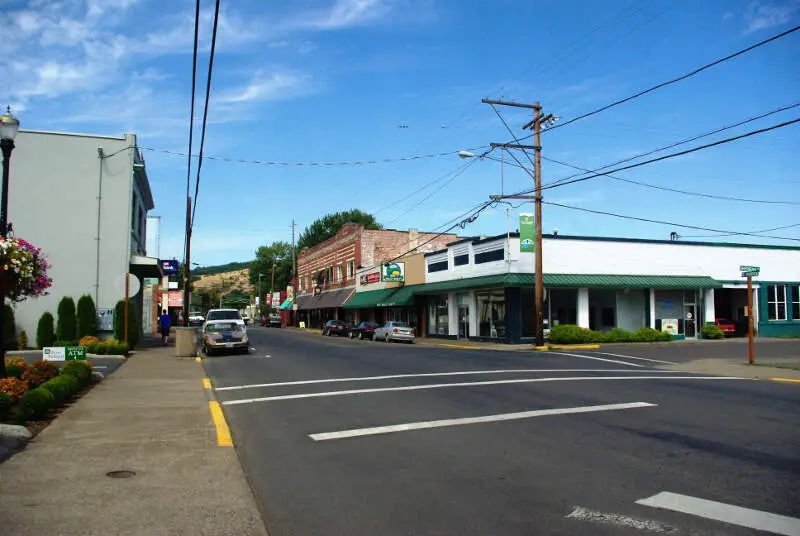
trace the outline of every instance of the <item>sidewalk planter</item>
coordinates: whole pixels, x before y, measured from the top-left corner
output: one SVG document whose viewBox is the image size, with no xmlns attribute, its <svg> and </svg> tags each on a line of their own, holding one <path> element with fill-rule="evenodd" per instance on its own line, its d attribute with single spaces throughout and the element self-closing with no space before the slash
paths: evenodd
<svg viewBox="0 0 800 536">
<path fill-rule="evenodd" d="M 190 327 L 177 327 L 175 330 L 175 338 L 176 342 L 175 346 L 176 350 L 176 357 L 195 357 L 197 354 L 197 329 Z"/>
</svg>

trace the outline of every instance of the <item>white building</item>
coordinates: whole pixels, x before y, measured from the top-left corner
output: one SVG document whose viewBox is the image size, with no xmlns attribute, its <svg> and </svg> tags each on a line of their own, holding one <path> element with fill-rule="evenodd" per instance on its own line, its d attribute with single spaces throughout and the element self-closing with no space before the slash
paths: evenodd
<svg viewBox="0 0 800 536">
<path fill-rule="evenodd" d="M 146 277 L 161 277 L 158 259 L 146 256 L 147 213 L 154 205 L 144 161 L 133 133 L 118 137 L 21 130 L 16 139 L 11 165 L 9 201 L 9 218 L 15 234 L 42 248 L 52 266 L 49 274 L 54 280 L 49 296 L 28 300 L 15 307 L 17 330 L 25 330 L 31 341 L 35 340 L 38 319 L 46 310 L 56 315 L 58 302 L 65 296 L 72 296 L 76 302 L 82 294 L 91 294 L 98 309 L 111 308 L 124 296 L 124 274 L 129 271 L 141 280 Z M 141 308 L 142 296 L 140 292 L 136 299 Z"/>
</svg>

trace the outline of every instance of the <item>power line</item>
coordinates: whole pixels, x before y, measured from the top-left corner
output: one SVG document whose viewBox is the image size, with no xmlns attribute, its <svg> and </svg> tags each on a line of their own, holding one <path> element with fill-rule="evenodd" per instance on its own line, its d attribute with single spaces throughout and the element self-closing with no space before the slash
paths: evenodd
<svg viewBox="0 0 800 536">
<path fill-rule="evenodd" d="M 195 105 L 196 89 L 197 56 L 198 50 L 199 34 L 200 0 L 196 0 L 193 51 L 192 76 L 190 112 L 188 154 L 191 154 L 193 143 L 194 111 Z M 191 157 L 187 157 L 186 199 L 190 197 L 191 172 Z M 186 261 L 186 247 L 189 236 L 185 236 L 184 241 L 184 264 Z M 190 219 L 189 214 L 186 219 Z"/>
<path fill-rule="evenodd" d="M 430 182 L 426 185 L 413 191 L 404 197 L 385 206 L 379 210 L 373 213 L 376 216 L 390 208 L 401 203 L 406 200 L 424 191 L 438 183 L 448 178 L 452 175 L 459 172 L 466 167 L 469 163 L 465 164 L 462 164 Z"/>
<path fill-rule="evenodd" d="M 503 124 L 516 143 L 519 143 L 519 139 L 515 135 L 507 122 L 500 113 L 496 106 L 491 103 L 491 107 Z M 522 151 L 525 155 L 533 168 L 535 168 L 535 164 L 529 154 L 526 150 L 522 149 Z M 509 151 L 512 157 L 519 165 L 525 169 L 523 165 L 519 161 L 514 154 Z"/>
<path fill-rule="evenodd" d="M 757 234 L 776 231 L 783 230 L 796 227 L 800 227 L 800 223 L 793 224 L 754 231 L 750 231 L 750 233 Z M 702 235 L 679 235 L 679 238 L 702 238 L 700 237 L 714 238 L 728 236 L 732 236 L 738 233 L 725 233 L 723 234 L 718 234 L 710 235 L 706 234 Z"/>
<path fill-rule="evenodd" d="M 220 0 L 216 0 L 213 24 L 211 46 L 209 56 L 209 60 L 203 118 L 202 123 L 200 150 L 198 159 L 197 172 L 195 186 L 195 194 L 193 204 L 190 228 L 193 224 L 196 210 L 203 156 L 204 145 L 206 130 L 208 109 L 209 105 L 212 80 L 213 64 L 214 60 L 220 7 Z"/>
<path fill-rule="evenodd" d="M 767 204 L 800 205 L 800 202 L 793 201 L 773 200 L 762 200 L 742 198 L 695 192 L 688 191 L 675 188 L 665 187 L 620 177 L 614 176 L 609 173 L 599 173 L 598 175 L 607 177 L 616 180 L 649 188 L 700 197 L 723 200 Z M 541 157 L 545 160 L 575 169 L 581 170 L 590 173 L 594 171 L 551 158 Z"/>
<path fill-rule="evenodd" d="M 751 236 L 759 238 L 764 238 L 794 241 L 800 242 L 800 238 L 795 238 L 758 234 L 750 232 L 736 232 L 692 225 L 682 224 L 662 220 L 658 220 L 638 217 L 619 214 L 605 211 L 601 211 L 552 202 L 542 201 L 546 204 L 563 208 L 624 219 L 671 226 L 676 227 L 720 233 L 730 236 Z"/>
</svg>

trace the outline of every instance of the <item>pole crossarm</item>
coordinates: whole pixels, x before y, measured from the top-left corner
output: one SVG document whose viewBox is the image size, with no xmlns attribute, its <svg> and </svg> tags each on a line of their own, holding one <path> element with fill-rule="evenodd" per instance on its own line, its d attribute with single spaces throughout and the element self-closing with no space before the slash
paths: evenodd
<svg viewBox="0 0 800 536">
<path fill-rule="evenodd" d="M 489 144 L 493 148 L 499 148 L 497 147 L 504 148 L 521 149 L 538 150 L 542 147 L 535 145 L 529 145 L 509 143 L 493 143 L 495 142 Z"/>
<path fill-rule="evenodd" d="M 530 109 L 534 109 L 537 107 L 541 107 L 537 104 L 532 104 L 520 103 L 512 101 L 485 99 L 485 98 L 480 101 L 485 104 L 498 105 Z"/>
</svg>

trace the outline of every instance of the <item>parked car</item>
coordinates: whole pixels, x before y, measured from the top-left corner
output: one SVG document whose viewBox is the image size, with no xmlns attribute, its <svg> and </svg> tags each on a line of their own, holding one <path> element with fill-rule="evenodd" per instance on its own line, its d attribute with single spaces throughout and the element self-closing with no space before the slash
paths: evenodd
<svg viewBox="0 0 800 536">
<path fill-rule="evenodd" d="M 240 322 L 244 325 L 244 322 L 241 315 L 238 310 L 234 309 L 221 309 L 210 309 L 206 316 L 206 322 L 217 320 L 234 320 Z"/>
<path fill-rule="evenodd" d="M 249 315 L 247 313 L 243 313 L 245 314 L 242 314 L 242 320 L 244 321 L 245 325 L 248 325 L 250 321 Z"/>
<path fill-rule="evenodd" d="M 349 338 L 357 338 L 361 340 L 365 339 L 374 340 L 374 330 L 379 326 L 375 322 L 363 321 L 357 325 L 353 327 L 349 330 Z"/>
<path fill-rule="evenodd" d="M 374 330 L 373 335 L 373 340 L 382 340 L 388 343 L 395 341 L 405 341 L 413 344 L 415 337 L 415 330 L 403 322 L 397 321 L 389 321 Z"/>
<path fill-rule="evenodd" d="M 275 327 L 280 328 L 282 324 L 281 315 L 280 313 L 275 312 L 268 315 L 266 327 Z"/>
<path fill-rule="evenodd" d="M 331 336 L 335 334 L 339 336 L 347 336 L 349 330 L 347 324 L 342 320 L 329 320 L 323 324 L 322 333 L 323 336 Z"/>
<path fill-rule="evenodd" d="M 202 314 L 198 311 L 194 311 L 189 313 L 189 326 L 201 326 L 205 323 L 205 319 Z"/>
<path fill-rule="evenodd" d="M 202 347 L 205 354 L 211 356 L 214 352 L 223 351 L 231 351 L 241 353 L 249 353 L 250 349 L 249 341 L 245 324 L 240 320 L 210 320 L 205 323 L 202 329 Z"/>
<path fill-rule="evenodd" d="M 722 318 L 716 318 L 715 323 L 723 332 L 725 336 L 733 336 L 736 332 L 736 326 L 734 322 L 730 320 Z"/>
</svg>

